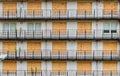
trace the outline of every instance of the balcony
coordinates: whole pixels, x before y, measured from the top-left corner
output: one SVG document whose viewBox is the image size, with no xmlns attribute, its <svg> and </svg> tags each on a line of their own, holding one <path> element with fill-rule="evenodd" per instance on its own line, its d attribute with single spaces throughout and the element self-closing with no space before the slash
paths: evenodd
<svg viewBox="0 0 120 76">
<path fill-rule="evenodd" d="M 90 60 L 95 61 L 97 60 L 102 61 L 106 60 L 107 61 L 111 61 L 120 60 L 120 54 L 118 50 L 111 50 L 113 51 L 109 50 L 88 50 L 90 51 L 86 50 L 68 50 L 64 51 L 60 50 L 34 50 L 29 52 L 29 50 L 27 53 L 27 50 L 18 50 L 14 52 L 7 51 L 6 53 L 1 53 L 1 55 L 6 55 L 5 61 L 6 60 Z"/>
<path fill-rule="evenodd" d="M 111 30 L 115 32 L 104 32 L 104 30 L 97 30 L 99 29 L 94 30 L 90 30 L 82 29 L 78 30 L 74 29 L 73 30 L 69 30 L 65 29 L 67 30 L 47 30 L 33 31 L 35 30 L 27 31 L 23 30 L 21 31 L 17 30 L 19 31 L 1 31 L 0 34 L 0 40 L 119 40 L 120 38 L 120 31 L 119 29 L 115 30 Z"/>
<path fill-rule="evenodd" d="M 5 12 L 0 12 L 0 20 L 7 20 L 5 19 L 10 20 L 119 20 L 120 18 L 120 11 L 118 10 L 110 10 L 110 9 L 103 11 L 103 9 L 99 9 L 99 10 L 100 11 L 94 9 L 90 11 L 88 10 L 80 9 L 82 10 L 72 9 L 63 10 L 65 9 L 58 10 L 48 9 L 40 9 L 42 10 L 34 9 L 35 10 L 28 9 L 30 10 L 26 9 L 21 9 L 23 10 L 17 9 L 18 10 L 10 9 L 12 10 L 8 9 L 10 10 L 5 10 Z M 53 12 L 54 11 L 56 12 Z M 98 13 L 99 12 L 99 15 Z"/>
<path fill-rule="evenodd" d="M 105 71 L 100 71 L 96 70 L 90 71 L 89 70 L 85 71 L 79 71 L 81 72 L 77 71 L 64 71 L 66 72 L 62 71 L 64 72 L 60 71 L 39 71 L 41 72 L 35 71 L 30 71 L 32 72 L 28 71 L 23 71 L 25 70 L 21 71 L 17 70 L 19 71 L 14 72 L 4 71 L 0 73 L 1 76 L 120 76 L 120 72 L 118 70 L 114 71 L 109 70 Z"/>
</svg>

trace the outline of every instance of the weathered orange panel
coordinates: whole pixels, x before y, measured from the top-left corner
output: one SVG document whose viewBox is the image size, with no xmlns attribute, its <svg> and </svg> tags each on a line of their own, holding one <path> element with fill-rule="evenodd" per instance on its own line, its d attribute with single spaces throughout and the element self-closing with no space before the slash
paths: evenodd
<svg viewBox="0 0 120 76">
<path fill-rule="evenodd" d="M 78 2 L 77 6 L 78 8 L 78 14 L 92 14 L 92 2 Z"/>
<path fill-rule="evenodd" d="M 17 10 L 17 2 L 3 2 L 3 13 L 16 14 Z"/>
<path fill-rule="evenodd" d="M 37 41 L 30 41 L 28 42 L 27 43 L 27 47 L 28 51 L 27 49 L 28 53 L 33 53 L 34 52 L 36 54 L 41 53 L 41 42 Z"/>
<path fill-rule="evenodd" d="M 39 61 L 27 61 L 27 70 L 31 72 L 40 72 L 41 70 L 41 62 Z"/>
<path fill-rule="evenodd" d="M 3 61 L 3 72 L 16 72 L 17 70 L 17 65 L 16 61 Z"/>
<path fill-rule="evenodd" d="M 66 66 L 67 66 L 66 62 L 64 61 L 53 61 L 52 64 L 52 70 L 55 72 L 61 71 L 59 72 L 65 72 L 67 68 Z"/>
<path fill-rule="evenodd" d="M 62 14 L 65 14 L 66 12 L 67 6 L 67 2 L 64 2 L 59 1 L 55 2 L 52 2 L 52 10 L 53 14 L 60 14 L 58 13 Z"/>
</svg>

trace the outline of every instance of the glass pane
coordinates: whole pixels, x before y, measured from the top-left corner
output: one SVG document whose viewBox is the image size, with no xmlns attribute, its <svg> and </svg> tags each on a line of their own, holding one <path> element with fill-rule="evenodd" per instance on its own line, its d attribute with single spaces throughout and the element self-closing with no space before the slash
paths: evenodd
<svg viewBox="0 0 120 76">
<path fill-rule="evenodd" d="M 35 26 L 35 30 L 36 32 L 40 32 L 41 28 L 41 24 L 40 23 L 36 23 Z"/>
<path fill-rule="evenodd" d="M 12 23 L 11 25 L 10 23 L 10 30 L 11 32 L 15 32 L 16 30 L 16 24 Z"/>
<path fill-rule="evenodd" d="M 111 23 L 111 29 L 112 29 L 116 30 L 117 28 L 117 23 Z"/>
<path fill-rule="evenodd" d="M 110 23 L 104 23 L 103 27 L 104 25 L 104 29 L 110 29 Z"/>
<path fill-rule="evenodd" d="M 3 31 L 9 31 L 9 24 L 3 24 Z"/>
<path fill-rule="evenodd" d="M 104 26 L 103 28 L 105 30 L 102 32 L 107 33 L 109 33 L 110 29 L 110 23 L 104 23 L 103 27 Z"/>
<path fill-rule="evenodd" d="M 28 23 L 27 29 L 28 27 L 28 32 L 31 33 L 32 33 L 34 29 L 34 25 L 31 23 L 29 25 Z"/>
</svg>

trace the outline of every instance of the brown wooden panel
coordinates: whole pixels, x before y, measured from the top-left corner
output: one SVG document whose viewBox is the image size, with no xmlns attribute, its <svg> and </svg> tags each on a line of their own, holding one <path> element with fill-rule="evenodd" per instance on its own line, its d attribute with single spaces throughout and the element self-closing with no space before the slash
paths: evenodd
<svg viewBox="0 0 120 76">
<path fill-rule="evenodd" d="M 90 41 L 79 41 L 77 44 L 78 53 L 83 54 L 87 53 L 85 54 L 91 54 L 92 52 L 92 42 Z"/>
<path fill-rule="evenodd" d="M 103 72 L 108 73 L 106 72 L 110 73 L 111 72 L 116 73 L 117 71 L 117 62 L 108 61 L 104 61 L 106 62 L 103 62 Z"/>
<path fill-rule="evenodd" d="M 110 13 L 114 14 L 117 14 L 118 10 L 118 2 L 104 2 L 104 8 L 103 6 L 104 10 L 104 14 L 112 14 Z"/>
<path fill-rule="evenodd" d="M 66 71 L 67 67 L 66 68 L 67 65 L 65 61 L 53 61 L 52 64 L 52 70 L 55 72 L 61 71 L 64 72 Z"/>
<path fill-rule="evenodd" d="M 78 2 L 77 6 L 78 8 L 78 13 L 81 14 L 86 14 L 84 13 L 88 14 L 92 14 L 92 2 Z"/>
<path fill-rule="evenodd" d="M 41 53 L 41 42 L 37 41 L 30 41 L 28 42 L 27 43 L 27 47 L 28 51 L 27 49 L 28 53 L 33 53 L 34 52 L 36 54 Z"/>
<path fill-rule="evenodd" d="M 16 14 L 17 8 L 17 2 L 3 2 L 3 13 Z"/>
<path fill-rule="evenodd" d="M 54 54 L 58 54 L 58 53 L 62 54 L 66 54 L 66 42 L 58 41 L 53 41 L 52 44 L 52 53 Z"/>
<path fill-rule="evenodd" d="M 88 73 L 92 71 L 92 62 L 90 61 L 78 61 L 77 64 L 77 71 L 82 73 L 87 72 Z"/>
<path fill-rule="evenodd" d="M 58 2 L 52 2 L 52 10 L 53 14 L 60 14 L 58 13 L 65 14 L 66 12 L 67 6 L 67 2 L 63 2 L 59 1 L 60 2 L 56 1 Z"/>
<path fill-rule="evenodd" d="M 36 14 L 40 14 L 41 12 L 41 2 L 28 2 L 27 6 L 28 10 L 28 14 L 34 14 L 32 13 Z"/>
<path fill-rule="evenodd" d="M 3 71 L 5 72 L 9 71 L 7 72 L 16 72 L 17 68 L 17 64 L 16 61 L 3 61 Z"/>
<path fill-rule="evenodd" d="M 3 52 L 5 53 L 15 53 L 16 49 L 16 42 L 12 41 L 8 42 L 4 41 L 6 42 L 3 42 Z M 10 52 L 8 52 L 8 51 L 9 51 Z"/>
<path fill-rule="evenodd" d="M 66 22 L 52 22 L 52 28 L 53 34 L 66 34 L 66 30 L 67 26 L 66 27 Z"/>
<path fill-rule="evenodd" d="M 31 72 L 40 72 L 41 70 L 41 62 L 39 61 L 27 61 L 27 70 Z"/>
<path fill-rule="evenodd" d="M 92 32 L 92 22 L 88 22 L 84 21 L 86 22 L 78 22 L 78 28 L 77 26 L 78 30 L 78 34 L 91 34 Z"/>
<path fill-rule="evenodd" d="M 117 42 L 115 41 L 104 41 L 103 44 L 103 53 L 106 54 L 112 54 L 110 53 L 114 54 L 117 54 Z"/>
</svg>

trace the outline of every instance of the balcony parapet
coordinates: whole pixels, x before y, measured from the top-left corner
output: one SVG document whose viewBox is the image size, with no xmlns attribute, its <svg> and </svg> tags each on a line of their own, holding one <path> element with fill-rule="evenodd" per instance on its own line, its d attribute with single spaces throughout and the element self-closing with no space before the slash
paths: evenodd
<svg viewBox="0 0 120 76">
<path fill-rule="evenodd" d="M 25 30 L 19 31 L 20 30 L 16 31 L 1 31 L 0 34 L 0 40 L 119 40 L 120 38 L 120 30 L 116 29 L 118 30 L 114 30 L 114 32 L 104 32 L 104 30 L 96 30 L 98 29 L 94 30 L 90 29 L 92 30 L 84 30 L 80 29 L 82 30 L 78 30 L 72 29 L 74 30 L 46 30 L 34 31 L 36 30 L 26 31 Z"/>
<path fill-rule="evenodd" d="M 99 60 L 104 61 L 104 60 L 113 61 L 120 60 L 120 57 L 119 50 L 66 50 L 66 52 L 62 50 L 56 50 L 54 51 L 56 52 L 51 52 L 55 50 L 32 50 L 34 51 L 32 52 L 25 52 L 28 50 L 20 50 L 20 51 L 18 50 L 14 52 L 7 51 L 6 53 L 1 53 L 1 55 L 6 55 L 5 61 L 6 60 L 89 60 L 94 61 L 98 60 L 101 61 Z"/>
<path fill-rule="evenodd" d="M 3 10 L 3 12 L 0 12 L 0 20 L 8 20 L 6 19 L 11 20 L 119 20 L 120 18 L 120 11 L 118 10 L 111 10 L 109 9 L 104 11 L 102 10 L 104 9 L 99 9 L 99 11 L 101 10 L 101 13 L 98 14 L 98 10 L 92 9 L 94 10 L 89 10 L 79 9 L 81 10 L 73 9 L 66 9 L 68 10 L 64 9 L 57 10 L 51 9 L 33 9 L 35 10 L 31 9 L 23 9 L 21 10 L 17 9 L 19 10 L 14 9 L 11 9 L 7 10 Z M 108 13 L 105 13 L 106 12 Z"/>
</svg>

